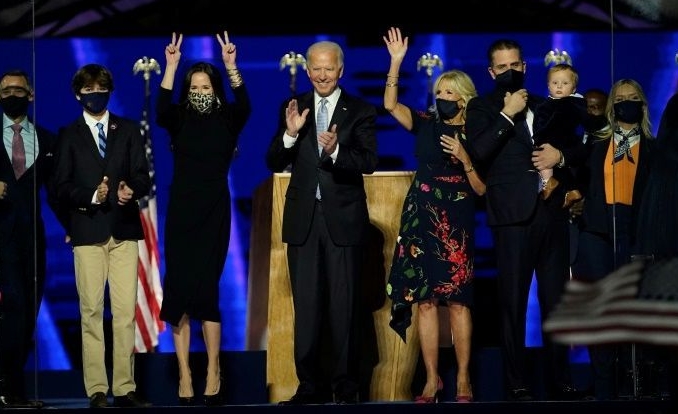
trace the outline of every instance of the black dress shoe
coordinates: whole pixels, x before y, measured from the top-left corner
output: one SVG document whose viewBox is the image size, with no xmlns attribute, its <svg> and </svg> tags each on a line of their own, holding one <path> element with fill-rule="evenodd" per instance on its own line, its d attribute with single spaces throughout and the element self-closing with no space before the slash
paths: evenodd
<svg viewBox="0 0 678 414">
<path fill-rule="evenodd" d="M 44 402 L 39 400 L 31 400 L 14 396 L 7 395 L 5 396 L 0 396 L 0 408 L 41 408 L 44 406 Z"/>
<path fill-rule="evenodd" d="M 534 399 L 533 395 L 532 394 L 529 389 L 525 388 L 516 388 L 518 389 L 513 389 L 509 391 L 509 397 L 511 401 L 533 401 Z"/>
<path fill-rule="evenodd" d="M 557 388 L 553 394 L 552 399 L 558 401 L 573 401 L 580 400 L 584 398 L 585 394 L 574 387 L 570 385 L 566 384 L 562 384 Z"/>
<path fill-rule="evenodd" d="M 341 405 L 352 404 L 358 404 L 359 400 L 357 391 L 356 393 L 336 393 L 334 397 L 334 400 L 335 404 Z"/>
<path fill-rule="evenodd" d="M 325 402 L 315 394 L 303 393 L 297 393 L 288 400 L 279 401 L 278 405 L 300 405 L 317 404 L 321 404 Z"/>
<path fill-rule="evenodd" d="M 90 396 L 89 403 L 89 407 L 92 408 L 103 408 L 108 407 L 108 400 L 106 394 L 102 392 L 97 392 Z"/>
<path fill-rule="evenodd" d="M 139 396 L 137 395 L 135 391 L 129 391 L 126 395 L 122 396 L 114 396 L 113 405 L 117 407 L 150 407 L 151 405 L 150 403 L 144 400 Z"/>
</svg>

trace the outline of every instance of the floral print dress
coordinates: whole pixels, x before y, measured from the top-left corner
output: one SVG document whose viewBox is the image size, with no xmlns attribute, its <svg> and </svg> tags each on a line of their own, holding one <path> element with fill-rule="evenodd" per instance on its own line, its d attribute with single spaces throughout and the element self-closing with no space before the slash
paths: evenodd
<svg viewBox="0 0 678 414">
<path fill-rule="evenodd" d="M 462 163 L 451 159 L 449 154 L 444 153 L 439 139 L 442 133 L 453 137 L 456 132 L 466 148 L 463 126 L 446 125 L 436 120 L 433 114 L 413 111 L 413 132 L 416 136 L 416 152 L 418 167 L 403 204 L 399 234 L 395 247 L 387 287 L 387 295 L 392 301 L 390 326 L 406 341 L 406 328 L 411 325 L 412 305 L 420 301 L 436 298 L 444 302 L 451 301 L 471 306 L 473 297 L 472 283 L 473 275 L 475 215 L 475 195 L 466 177 Z"/>
</svg>

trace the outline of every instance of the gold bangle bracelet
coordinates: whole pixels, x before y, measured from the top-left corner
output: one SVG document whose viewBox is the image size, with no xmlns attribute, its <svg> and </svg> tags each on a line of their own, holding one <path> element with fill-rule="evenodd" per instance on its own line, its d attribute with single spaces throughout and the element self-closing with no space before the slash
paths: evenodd
<svg viewBox="0 0 678 414">
<path fill-rule="evenodd" d="M 473 165 L 469 168 L 470 169 L 464 170 L 467 174 L 472 172 L 476 170 L 475 169 Z"/>
<path fill-rule="evenodd" d="M 384 85 L 387 87 L 397 87 L 398 85 L 398 83 L 396 82 L 388 82 Z"/>
<path fill-rule="evenodd" d="M 240 72 L 237 68 L 235 69 L 227 69 L 227 73 L 229 80 L 230 86 L 234 89 L 241 86 L 243 84 L 243 80 Z"/>
</svg>

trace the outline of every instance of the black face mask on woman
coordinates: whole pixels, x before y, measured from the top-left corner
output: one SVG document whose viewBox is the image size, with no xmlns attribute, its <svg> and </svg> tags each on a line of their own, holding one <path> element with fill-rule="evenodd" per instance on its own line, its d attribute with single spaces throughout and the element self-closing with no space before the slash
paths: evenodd
<svg viewBox="0 0 678 414">
<path fill-rule="evenodd" d="M 524 72 L 518 71 L 513 69 L 509 69 L 495 77 L 495 82 L 498 87 L 511 93 L 515 92 L 522 88 L 524 83 Z"/>
<path fill-rule="evenodd" d="M 457 103 L 459 101 L 452 101 L 441 99 L 436 99 L 436 105 L 437 111 L 441 119 L 445 120 L 449 120 L 454 118 L 461 110 Z"/>
<path fill-rule="evenodd" d="M 641 101 L 624 100 L 619 102 L 614 103 L 614 107 L 615 119 L 626 123 L 633 124 L 638 123 L 642 120 L 643 112 L 643 102 Z"/>
</svg>

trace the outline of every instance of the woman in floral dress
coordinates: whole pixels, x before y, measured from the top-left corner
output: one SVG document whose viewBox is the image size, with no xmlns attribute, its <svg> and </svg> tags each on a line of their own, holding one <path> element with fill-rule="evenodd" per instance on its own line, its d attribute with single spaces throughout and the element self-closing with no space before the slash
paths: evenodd
<svg viewBox="0 0 678 414">
<path fill-rule="evenodd" d="M 472 401 L 472 391 L 469 370 L 472 324 L 470 307 L 473 299 L 473 268 L 476 195 L 484 194 L 485 186 L 465 149 L 464 125 L 466 103 L 477 95 L 474 84 L 468 75 L 458 70 L 443 72 L 432 86 L 437 105 L 426 112 L 416 112 L 398 101 L 397 93 L 399 69 L 407 50 L 408 38 L 402 37 L 399 28 L 391 28 L 384 39 L 392 59 L 384 93 L 384 107 L 403 127 L 415 135 L 418 166 L 414 179 L 403 204 L 400 227 L 387 286 L 387 294 L 392 301 L 390 326 L 405 340 L 407 327 L 411 325 L 412 305 L 418 304 L 418 331 L 427 379 L 421 394 L 415 398 L 415 402 L 436 403 L 443 386 L 438 373 L 439 328 L 438 305 L 447 305 L 450 309 L 450 319 L 457 363 L 456 401 Z"/>
</svg>

